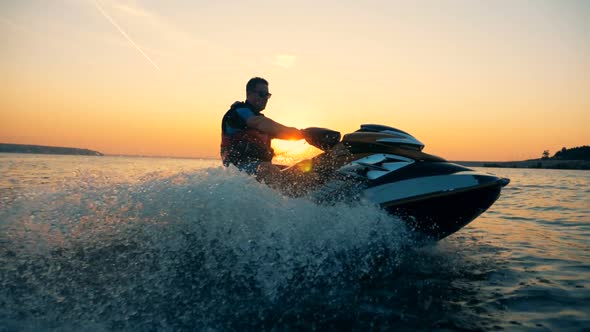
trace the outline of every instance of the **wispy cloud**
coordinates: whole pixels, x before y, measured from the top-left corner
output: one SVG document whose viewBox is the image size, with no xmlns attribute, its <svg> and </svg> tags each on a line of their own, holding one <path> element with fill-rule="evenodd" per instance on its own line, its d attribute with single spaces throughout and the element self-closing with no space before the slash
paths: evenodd
<svg viewBox="0 0 590 332">
<path fill-rule="evenodd" d="M 97 0 L 95 0 L 94 3 L 96 7 L 103 16 L 126 38 L 133 47 L 137 49 L 140 53 L 142 55 L 153 65 L 153 67 L 159 71 L 161 70 L 157 64 L 143 51 L 141 47 L 134 42 L 131 38 L 114 20 L 104 9 Z"/>
<path fill-rule="evenodd" d="M 271 64 L 282 68 L 288 69 L 294 66 L 296 61 L 297 57 L 296 55 L 288 54 L 279 54 L 269 57 L 265 57 L 265 60 Z"/>
<path fill-rule="evenodd" d="M 153 8 L 147 8 L 138 1 L 134 0 L 84 0 L 90 2 L 99 1 L 106 13 L 117 22 L 124 22 L 135 29 L 131 32 L 142 34 L 133 36 L 137 40 L 141 37 L 145 40 L 149 40 L 152 44 L 157 43 L 158 47 L 150 48 L 142 44 L 141 48 L 143 52 L 158 57 L 158 63 L 165 63 L 168 69 L 177 68 L 200 68 L 204 66 L 205 61 L 219 61 L 223 58 L 226 63 L 231 64 L 239 63 L 248 66 L 251 62 L 244 59 L 243 55 L 238 55 L 228 51 L 223 45 L 219 45 L 215 40 L 208 39 L 206 31 L 199 30 L 193 28 L 187 31 L 181 28 L 181 22 L 175 21 L 170 21 L 168 17 L 162 16 Z M 206 54 L 206 56 L 196 59 L 192 54 Z M 131 43 L 126 36 L 124 41 Z M 283 61 L 283 69 L 286 62 Z M 216 55 L 213 60 L 212 54 Z M 81 1 L 79 0 L 67 0 L 71 1 Z"/>
<path fill-rule="evenodd" d="M 160 55 L 160 58 L 175 59 L 171 61 L 177 62 L 182 55 L 191 53 L 190 49 L 208 44 L 208 41 L 202 38 L 197 40 L 157 13 L 144 7 L 134 0 L 105 0 L 101 2 L 105 5 L 102 7 L 112 9 L 112 17 L 123 19 L 136 27 L 141 27 L 144 34 L 149 32 L 149 38 L 153 41 L 157 40 L 160 48 L 156 49 L 147 47 L 143 44 L 142 49 L 147 53 Z"/>
<path fill-rule="evenodd" d="M 125 4 L 118 3 L 114 3 L 113 6 L 116 9 L 129 15 L 137 17 L 153 17 L 152 13 L 142 8 Z"/>
</svg>

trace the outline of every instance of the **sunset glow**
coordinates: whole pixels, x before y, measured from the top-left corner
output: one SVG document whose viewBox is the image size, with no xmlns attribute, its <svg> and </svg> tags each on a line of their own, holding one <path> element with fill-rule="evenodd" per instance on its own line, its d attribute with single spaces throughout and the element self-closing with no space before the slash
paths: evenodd
<svg viewBox="0 0 590 332">
<path fill-rule="evenodd" d="M 324 127 L 347 133 L 356 130 L 363 123 L 380 123 L 410 132 L 426 145 L 425 151 L 452 160 L 519 160 L 540 157 L 543 151 L 590 144 L 590 89 L 590 2 L 582 0 L 558 1 L 392 1 L 344 2 L 340 1 L 254 2 L 203 1 L 199 2 L 169 2 L 145 0 L 27 0 L 0 2 L 0 14 L 0 142 L 78 147 L 113 154 L 219 158 L 221 117 L 235 100 L 245 100 L 245 84 L 253 75 L 267 78 L 272 96 L 264 113 L 279 122 L 292 127 Z M 273 143 L 279 158 L 317 153 L 302 141 Z"/>
<path fill-rule="evenodd" d="M 303 140 L 294 141 L 282 140 L 273 140 L 271 145 L 275 152 L 274 162 L 278 164 L 287 165 L 293 164 L 295 162 L 305 159 L 310 158 L 322 152 L 322 151 L 312 146 Z"/>
</svg>

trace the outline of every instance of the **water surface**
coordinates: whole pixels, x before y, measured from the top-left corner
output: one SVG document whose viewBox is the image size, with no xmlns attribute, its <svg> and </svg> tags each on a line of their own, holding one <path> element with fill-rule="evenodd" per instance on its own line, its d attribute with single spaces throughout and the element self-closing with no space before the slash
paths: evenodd
<svg viewBox="0 0 590 332">
<path fill-rule="evenodd" d="M 448 329 L 487 330 L 557 330 L 580 331 L 590 328 L 590 171 L 504 169 L 480 168 L 512 180 L 496 204 L 462 231 L 436 244 L 417 244 L 403 223 L 369 204 L 318 206 L 308 200 L 287 198 L 235 170 L 220 167 L 217 160 L 0 154 L 0 330 L 206 330 L 292 330 L 311 329 L 378 330 Z"/>
</svg>

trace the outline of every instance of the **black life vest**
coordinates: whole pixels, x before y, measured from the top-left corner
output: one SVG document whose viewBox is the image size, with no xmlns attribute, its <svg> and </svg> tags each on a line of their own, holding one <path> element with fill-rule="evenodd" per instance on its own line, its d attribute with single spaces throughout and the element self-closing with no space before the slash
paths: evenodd
<svg viewBox="0 0 590 332">
<path fill-rule="evenodd" d="M 247 101 L 233 104 L 223 117 L 221 128 L 222 133 L 221 148 L 221 157 L 224 165 L 228 167 L 230 163 L 239 167 L 250 162 L 263 161 L 271 161 L 274 155 L 274 151 L 271 147 L 272 136 L 253 128 L 249 128 L 244 120 L 238 114 L 237 109 L 242 108 L 248 108 L 256 115 L 265 116 L 255 109 Z"/>
</svg>

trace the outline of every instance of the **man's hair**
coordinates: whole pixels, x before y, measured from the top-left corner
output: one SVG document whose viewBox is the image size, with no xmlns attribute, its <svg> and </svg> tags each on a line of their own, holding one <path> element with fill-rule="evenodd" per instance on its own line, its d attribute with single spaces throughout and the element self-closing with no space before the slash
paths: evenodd
<svg viewBox="0 0 590 332">
<path fill-rule="evenodd" d="M 263 84 L 268 85 L 268 83 L 264 78 L 258 77 L 253 77 L 255 78 L 251 78 L 247 83 L 246 88 L 246 92 L 248 93 L 253 92 L 257 85 L 259 84 Z"/>
</svg>

